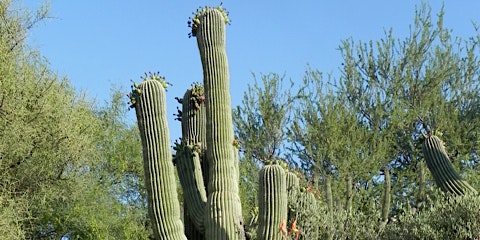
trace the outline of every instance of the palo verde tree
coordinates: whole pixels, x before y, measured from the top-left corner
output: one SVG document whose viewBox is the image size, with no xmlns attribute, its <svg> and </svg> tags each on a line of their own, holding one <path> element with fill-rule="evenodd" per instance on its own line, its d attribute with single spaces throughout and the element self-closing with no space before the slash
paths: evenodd
<svg viewBox="0 0 480 240">
<path fill-rule="evenodd" d="M 286 160 L 289 156 L 285 150 L 286 138 L 286 132 L 291 116 L 291 112 L 294 105 L 295 97 L 292 93 L 293 82 L 290 82 L 287 88 L 283 88 L 286 83 L 285 77 L 274 73 L 270 74 L 261 74 L 259 82 L 254 74 L 254 81 L 253 85 L 248 85 L 248 89 L 243 98 L 242 103 L 233 110 L 233 118 L 235 130 L 235 134 L 240 144 L 241 159 L 240 160 L 240 186 L 243 210 L 244 216 L 249 216 L 251 212 L 256 204 L 256 192 L 258 181 L 258 172 L 260 165 L 266 161 L 272 161 L 280 159 Z"/>
<path fill-rule="evenodd" d="M 383 39 L 376 41 L 354 43 L 352 39 L 341 42 L 340 48 L 344 61 L 342 65 L 342 74 L 338 82 L 339 94 L 346 99 L 346 104 L 351 108 L 374 135 L 383 136 L 387 142 L 383 145 L 389 153 L 388 166 L 393 170 L 392 174 L 394 201 L 405 204 L 417 204 L 425 200 L 425 175 L 423 159 L 419 142 L 420 136 L 435 130 L 442 132 L 444 140 L 455 165 L 461 169 L 477 165 L 474 161 L 478 147 L 478 136 L 475 130 L 478 126 L 478 120 L 473 116 L 478 116 L 478 97 L 479 84 L 478 77 L 480 63 L 475 55 L 478 50 L 478 40 L 474 38 L 463 40 L 451 36 L 451 31 L 443 25 L 444 9 L 441 10 L 435 23 L 431 16 L 430 10 L 425 4 L 416 10 L 409 36 L 403 40 L 394 38 L 392 30 L 388 31 Z"/>
<path fill-rule="evenodd" d="M 125 192 L 121 193 L 110 185 L 111 181 L 101 171 L 114 171 L 106 168 L 103 160 L 109 158 L 118 158 L 126 152 L 136 152 L 132 150 L 119 151 L 111 146 L 104 137 L 109 136 L 116 139 L 129 139 L 128 133 L 120 134 L 127 127 L 118 123 L 119 129 L 108 133 L 108 123 L 122 117 L 106 114 L 98 114 L 92 103 L 82 96 L 75 93 L 67 79 L 57 76 L 37 51 L 31 49 L 25 42 L 28 31 L 34 24 L 47 16 L 47 8 L 42 8 L 36 13 L 23 9 L 17 2 L 0 0 L 0 174 L 0 237 L 7 239 L 59 239 L 63 237 L 71 239 L 136 239 L 147 238 L 149 232 L 145 227 L 145 214 L 141 203 L 138 208 L 125 205 L 123 196 L 133 196 Z M 121 175 L 112 173 L 108 176 L 117 176 Z M 132 143 L 139 149 L 138 144 Z"/>
<path fill-rule="evenodd" d="M 309 176 L 314 187 L 322 190 L 323 196 L 328 207 L 332 212 L 334 204 L 337 209 L 345 209 L 351 213 L 353 206 L 353 200 L 358 189 L 362 189 L 373 177 L 369 174 L 378 170 L 379 160 L 379 154 L 384 153 L 382 149 L 370 150 L 371 137 L 366 127 L 352 110 L 345 105 L 341 98 L 325 85 L 320 72 L 309 70 L 304 78 L 304 87 L 302 87 L 302 98 L 296 109 L 295 119 L 289 131 L 289 136 L 293 146 L 292 151 L 298 158 L 302 168 Z"/>
</svg>

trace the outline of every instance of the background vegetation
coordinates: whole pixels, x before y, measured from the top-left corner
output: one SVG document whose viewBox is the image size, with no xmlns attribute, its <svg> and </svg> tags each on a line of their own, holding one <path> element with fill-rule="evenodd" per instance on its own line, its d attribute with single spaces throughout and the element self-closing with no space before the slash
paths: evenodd
<svg viewBox="0 0 480 240">
<path fill-rule="evenodd" d="M 443 26 L 443 10 L 433 19 L 427 5 L 417 9 L 409 38 L 396 39 L 389 30 L 378 40 L 359 43 L 350 38 L 339 44 L 344 61 L 339 79 L 326 78 L 320 71 L 307 68 L 304 78 L 287 81 L 284 76 L 273 73 L 253 77 L 255 81 L 245 94 L 242 104 L 233 110 L 235 130 L 241 146 L 241 196 L 247 227 L 256 228 L 250 217 L 255 216 L 258 172 L 264 161 L 285 160 L 301 177 L 301 190 L 314 193 L 317 205 L 298 213 L 298 226 L 305 240 L 315 236 L 321 239 L 472 239 L 480 237 L 479 196 L 468 195 L 454 198 L 438 191 L 424 163 L 420 145 L 422 136 L 433 130 L 441 133 L 455 168 L 475 189 L 480 189 L 480 179 L 477 175 L 480 125 L 479 70 L 479 35 L 463 40 L 450 35 L 451 31 Z M 98 106 L 74 91 L 67 79 L 56 75 L 41 54 L 25 44 L 25 36 L 30 28 L 47 16 L 47 8 L 29 12 L 13 8 L 10 0 L 1 0 L 0 5 L 0 235 L 6 239 L 150 239 L 151 233 L 146 209 L 140 139 L 136 125 L 126 123 L 127 97 L 117 89 L 112 89 L 110 103 Z M 385 209 L 384 194 L 390 195 L 391 202 Z"/>
</svg>

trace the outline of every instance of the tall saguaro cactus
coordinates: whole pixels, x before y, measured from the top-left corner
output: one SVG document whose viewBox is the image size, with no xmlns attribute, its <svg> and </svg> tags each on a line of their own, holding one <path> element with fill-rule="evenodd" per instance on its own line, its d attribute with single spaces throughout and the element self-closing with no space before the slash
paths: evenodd
<svg viewBox="0 0 480 240">
<path fill-rule="evenodd" d="M 206 139 L 207 148 L 206 152 L 209 168 L 209 180 L 205 227 L 206 225 L 206 239 L 241 239 L 245 237 L 241 212 L 238 184 L 238 164 L 236 156 L 236 150 L 233 144 L 234 139 L 231 104 L 229 85 L 229 73 L 225 41 L 226 36 L 225 29 L 228 22 L 225 12 L 215 8 L 207 8 L 201 10 L 193 20 L 192 35 L 196 36 L 202 62 L 206 103 L 207 132 Z"/>
<path fill-rule="evenodd" d="M 148 78 L 133 89 L 133 93 L 132 103 L 135 107 L 141 138 L 143 149 L 144 168 L 148 198 L 148 204 L 149 214 L 152 221 L 154 233 L 156 239 L 186 239 L 184 232 L 183 225 L 180 218 L 180 209 L 176 189 L 176 183 L 170 148 L 169 133 L 166 115 L 166 105 L 164 84 L 164 80 L 159 77 L 151 74 Z"/>
<path fill-rule="evenodd" d="M 458 195 L 463 195 L 468 192 L 473 193 L 477 193 L 477 191 L 461 178 L 459 174 L 454 170 L 453 166 L 450 161 L 442 141 L 436 136 L 431 135 L 427 137 L 423 143 L 422 147 L 426 162 L 429 169 L 432 174 L 437 185 L 445 192 L 449 192 Z"/>
</svg>

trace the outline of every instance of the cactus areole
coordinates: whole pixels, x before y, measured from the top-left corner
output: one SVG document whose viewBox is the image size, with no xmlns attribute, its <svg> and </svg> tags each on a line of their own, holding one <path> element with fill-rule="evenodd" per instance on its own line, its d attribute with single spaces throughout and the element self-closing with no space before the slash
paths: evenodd
<svg viewBox="0 0 480 240">
<path fill-rule="evenodd" d="M 231 102 L 229 90 L 229 73 L 225 42 L 225 32 L 226 24 L 225 13 L 219 8 L 207 8 L 202 10 L 194 17 L 195 29 L 195 34 L 202 62 L 206 105 L 206 126 L 207 130 L 206 141 L 207 148 L 206 152 L 209 168 L 208 192 L 205 223 L 206 239 L 245 239 L 238 186 L 238 170 L 237 153 L 232 143 L 234 139 Z"/>
</svg>

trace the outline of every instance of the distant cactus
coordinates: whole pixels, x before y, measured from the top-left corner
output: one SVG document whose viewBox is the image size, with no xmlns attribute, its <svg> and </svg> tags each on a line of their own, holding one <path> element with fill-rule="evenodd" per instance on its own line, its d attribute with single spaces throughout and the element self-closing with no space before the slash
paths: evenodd
<svg viewBox="0 0 480 240">
<path fill-rule="evenodd" d="M 388 220 L 390 206 L 391 198 L 391 179 L 389 170 L 386 166 L 384 169 L 384 190 L 383 195 L 382 202 L 381 219 L 383 223 L 386 223 Z"/>
<path fill-rule="evenodd" d="M 298 192 L 299 188 L 299 180 L 296 174 L 290 171 L 287 171 L 286 174 L 286 185 L 287 189 L 288 201 L 289 210 L 293 210 L 293 208 L 292 203 L 296 202 Z"/>
<path fill-rule="evenodd" d="M 272 164 L 270 165 L 265 165 L 261 170 L 259 174 L 259 190 L 258 194 L 259 210 L 257 235 L 259 239 L 265 239 L 274 240 L 276 239 L 281 240 L 283 237 L 282 232 L 278 229 L 287 222 L 287 213 L 288 209 L 287 204 L 287 193 L 286 178 L 284 168 L 277 164 Z"/>
<path fill-rule="evenodd" d="M 320 227 L 318 223 L 319 216 L 317 215 L 320 211 L 319 205 L 317 203 L 317 198 L 315 197 L 314 190 L 316 190 L 311 187 L 301 189 L 298 195 L 297 199 L 297 203 L 296 220 L 298 224 L 298 228 L 302 231 L 302 236 L 305 239 L 319 239 L 319 231 Z"/>
<path fill-rule="evenodd" d="M 447 153 L 444 146 L 443 142 L 436 136 L 431 135 L 427 137 L 423 143 L 422 147 L 426 162 L 429 169 L 433 176 L 436 183 L 441 189 L 442 191 L 452 193 L 458 195 L 463 195 L 469 192 L 473 193 L 477 193 L 477 191 L 461 178 L 459 174 L 454 170 L 453 166 L 450 161 Z"/>
<path fill-rule="evenodd" d="M 183 226 L 180 217 L 180 209 L 176 189 L 176 183 L 170 148 L 169 132 L 167 125 L 165 91 L 163 83 L 154 79 L 147 79 L 133 89 L 134 93 L 134 102 L 143 148 L 143 153 L 144 167 L 148 197 L 148 207 L 151 220 L 152 219 L 154 234 L 157 239 L 186 239 Z"/>
</svg>

